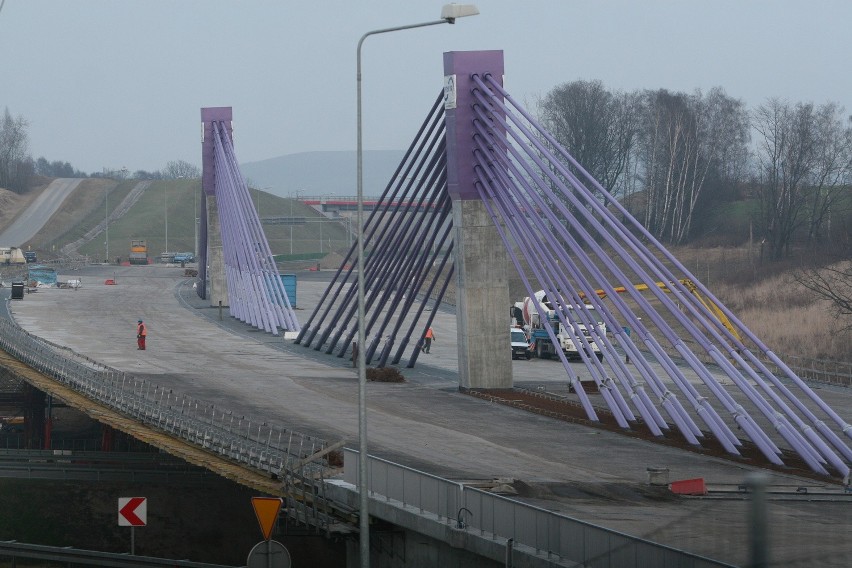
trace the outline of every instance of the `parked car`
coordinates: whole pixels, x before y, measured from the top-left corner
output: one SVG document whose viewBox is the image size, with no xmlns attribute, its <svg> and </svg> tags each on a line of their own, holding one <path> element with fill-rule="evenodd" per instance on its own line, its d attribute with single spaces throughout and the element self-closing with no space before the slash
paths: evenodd
<svg viewBox="0 0 852 568">
<path fill-rule="evenodd" d="M 513 360 L 517 358 L 526 358 L 528 361 L 531 357 L 528 339 L 524 331 L 520 328 L 511 327 L 510 330 L 510 337 L 512 357 Z"/>
</svg>

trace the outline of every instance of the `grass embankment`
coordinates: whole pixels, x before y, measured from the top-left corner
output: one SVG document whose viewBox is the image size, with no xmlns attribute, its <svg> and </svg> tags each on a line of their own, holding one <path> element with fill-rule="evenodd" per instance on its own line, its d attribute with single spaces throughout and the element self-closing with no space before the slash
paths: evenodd
<svg viewBox="0 0 852 568">
<path fill-rule="evenodd" d="M 671 247 L 673 254 L 728 307 L 772 350 L 783 356 L 822 358 L 844 361 L 852 360 L 852 346 L 848 332 L 843 332 L 844 323 L 835 319 L 828 304 L 819 300 L 792 279 L 792 271 L 799 266 L 820 262 L 814 251 L 805 251 L 784 262 L 762 261 L 759 240 L 751 236 L 756 204 L 751 200 L 730 204 L 718 210 L 704 223 L 703 246 Z M 147 239 L 150 257 L 157 258 L 166 248 L 166 216 L 168 220 L 168 250 L 173 251 L 192 251 L 195 247 L 195 214 L 200 194 L 200 179 L 154 181 L 128 213 L 109 223 L 109 249 L 111 259 L 127 257 L 131 238 Z M 263 227 L 272 252 L 280 262 L 311 264 L 322 259 L 323 268 L 334 268 L 332 259 L 342 259 L 338 253 L 349 250 L 345 225 L 327 218 L 300 202 L 251 189 L 251 196 L 262 218 L 286 217 L 303 218 L 306 222 L 295 225 L 264 223 Z M 34 248 L 49 253 L 78 238 L 103 221 L 107 205 L 114 211 L 138 182 L 89 179 L 83 181 L 73 197 L 33 241 Z M 832 224 L 831 242 L 849 242 L 846 232 L 852 221 L 837 212 Z M 79 250 L 98 262 L 106 256 L 105 237 L 102 233 Z M 520 279 L 510 267 L 510 298 L 519 302 L 526 294 Z M 448 300 L 453 301 L 452 285 L 448 291 Z"/>
<path fill-rule="evenodd" d="M 128 258 L 131 239 L 143 239 L 147 241 L 150 257 L 157 259 L 161 252 L 194 251 L 196 243 L 195 227 L 196 213 L 200 198 L 200 179 L 161 180 L 152 182 L 139 199 L 123 216 L 114 217 L 122 202 L 139 182 L 138 180 L 117 181 L 106 179 L 85 179 L 80 185 L 71 198 L 32 242 L 33 248 L 49 254 L 57 254 L 61 247 L 80 238 L 93 228 L 104 222 L 108 210 L 111 215 L 108 249 L 111 261 Z M 324 217 L 311 207 L 300 202 L 252 189 L 250 193 L 254 204 L 259 207 L 261 219 L 272 217 L 295 217 L 305 219 L 304 223 L 292 226 L 283 224 L 262 224 L 273 254 L 283 260 L 318 260 L 330 252 L 346 249 L 348 241 L 344 224 Z M 106 234 L 102 232 L 92 240 L 80 247 L 79 252 L 97 262 L 104 261 L 107 251 Z"/>
</svg>

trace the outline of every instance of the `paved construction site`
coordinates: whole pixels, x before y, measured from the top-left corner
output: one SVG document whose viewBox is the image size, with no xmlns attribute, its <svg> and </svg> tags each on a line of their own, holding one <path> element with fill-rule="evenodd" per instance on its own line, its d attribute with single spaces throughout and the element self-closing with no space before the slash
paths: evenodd
<svg viewBox="0 0 852 568">
<path fill-rule="evenodd" d="M 537 414 L 459 393 L 456 319 L 452 309 L 440 310 L 433 323 L 436 339 L 430 354 L 421 354 L 415 369 L 400 368 L 406 382 L 368 384 L 368 428 L 370 453 L 432 474 L 487 486 L 501 483 L 511 485 L 518 498 L 585 521 L 701 555 L 740 565 L 748 562 L 748 495 L 741 489 L 749 473 L 760 471 L 769 476 L 770 561 L 773 566 L 847 566 L 852 564 L 852 547 L 847 540 L 852 523 L 852 497 L 837 479 L 824 479 L 754 466 L 746 460 L 733 461 L 645 441 L 618 433 Z M 246 416 L 321 437 L 331 443 L 344 439 L 350 447 L 357 447 L 357 376 L 351 362 L 248 327 L 198 298 L 180 267 L 92 267 L 59 276 L 84 282 L 80 289 L 42 289 L 10 304 L 13 317 L 25 330 L 110 366 Z M 510 361 L 507 338 L 506 364 L 512 364 L 515 383 L 542 392 L 566 393 L 564 370 L 554 360 Z M 329 272 L 298 272 L 297 313 L 304 324 L 331 277 Z M 702 478 L 710 491 L 706 497 L 674 496 L 665 485 L 649 485 L 649 470 L 664 472 L 670 481 Z M 813 386 L 846 419 L 852 414 L 852 395 L 847 388 Z M 148 327 L 148 349 L 136 350 L 136 320 L 143 319 Z"/>
</svg>

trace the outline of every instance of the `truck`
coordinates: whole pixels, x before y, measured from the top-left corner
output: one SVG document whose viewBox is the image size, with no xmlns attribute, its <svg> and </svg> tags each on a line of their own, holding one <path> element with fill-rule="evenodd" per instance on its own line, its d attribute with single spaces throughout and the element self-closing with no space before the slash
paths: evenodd
<svg viewBox="0 0 852 568">
<path fill-rule="evenodd" d="M 38 262 L 37 257 L 37 255 L 35 251 L 27 251 L 23 253 L 26 261 L 26 263 L 34 263 Z"/>
<path fill-rule="evenodd" d="M 562 309 L 568 322 L 581 320 L 578 314 L 571 314 L 570 311 L 586 309 L 593 318 L 595 307 L 591 305 L 582 306 L 551 301 L 543 289 L 534 294 L 534 299 L 528 296 L 521 302 L 515 304 L 512 311 L 514 319 L 520 319 L 529 334 L 529 342 L 530 351 L 540 358 L 549 358 L 558 354 L 548 332 L 548 327 L 552 330 L 558 342 L 558 346 L 569 360 L 582 358 L 580 349 L 586 349 L 571 325 L 566 328 L 559 319 L 557 309 Z M 603 355 L 594 338 L 606 335 L 606 324 L 598 321 L 595 325 L 594 333 L 582 323 L 577 323 L 576 328 L 583 335 L 591 352 L 586 350 L 587 355 L 603 360 Z M 536 302 L 543 308 L 544 313 L 539 313 Z"/>
<path fill-rule="evenodd" d="M 149 264 L 148 257 L 148 250 L 146 240 L 131 240 L 131 244 L 129 262 L 132 265 L 145 265 Z"/>
<path fill-rule="evenodd" d="M 19 247 L 0 247 L 0 264 L 11 265 L 23 265 L 27 262 L 23 252 Z"/>
<path fill-rule="evenodd" d="M 24 432 L 25 426 L 25 420 L 23 416 L 5 416 L 0 418 L 0 431 L 5 431 L 13 433 L 19 433 Z"/>
</svg>

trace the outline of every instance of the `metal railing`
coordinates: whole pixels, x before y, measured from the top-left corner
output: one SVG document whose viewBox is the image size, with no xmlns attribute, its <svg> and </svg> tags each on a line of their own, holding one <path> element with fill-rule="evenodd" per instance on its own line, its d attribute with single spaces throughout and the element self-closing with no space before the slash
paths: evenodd
<svg viewBox="0 0 852 568">
<path fill-rule="evenodd" d="M 231 568 L 230 566 L 215 564 L 141 556 L 76 549 L 71 548 L 19 543 L 14 541 L 0 541 L 0 559 L 7 558 L 13 559 L 12 566 L 16 566 L 15 559 L 23 559 L 47 561 L 60 563 L 64 566 L 99 566 L 119 568 L 135 567 L 140 568 L 178 567 L 185 568 Z"/>
<path fill-rule="evenodd" d="M 439 521 L 490 539 L 513 539 L 514 547 L 525 546 L 536 553 L 561 561 L 566 560 L 593 568 L 598 567 L 643 568 L 649 566 L 664 566 L 672 568 L 709 568 L 728 567 L 732 565 L 608 529 L 521 502 L 371 456 L 368 462 L 368 487 L 373 499 L 382 499 L 437 516 Z M 344 451 L 344 481 L 358 487 L 359 453 L 347 447 Z"/>
<path fill-rule="evenodd" d="M 278 476 L 301 460 L 321 450 L 327 445 L 324 440 L 238 414 L 205 401 L 182 394 L 154 383 L 111 368 L 91 359 L 37 337 L 18 327 L 8 319 L 0 318 L 0 346 L 14 357 L 54 380 L 122 414 L 249 467 Z M 305 468 L 309 474 L 324 467 L 323 463 L 312 463 Z"/>
</svg>

